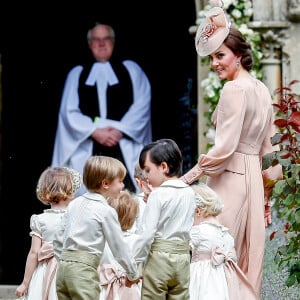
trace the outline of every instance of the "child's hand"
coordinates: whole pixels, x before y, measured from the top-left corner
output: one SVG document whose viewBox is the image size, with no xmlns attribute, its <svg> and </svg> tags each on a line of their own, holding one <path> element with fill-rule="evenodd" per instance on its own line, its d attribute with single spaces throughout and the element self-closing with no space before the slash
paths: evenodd
<svg viewBox="0 0 300 300">
<path fill-rule="evenodd" d="M 141 188 L 144 193 L 144 199 L 143 199 L 145 203 L 147 203 L 148 197 L 151 192 L 153 188 L 152 188 L 151 184 L 146 181 L 142 180 L 141 183 Z"/>
<path fill-rule="evenodd" d="M 18 298 L 24 297 L 26 294 L 27 290 L 27 286 L 23 283 L 22 284 L 18 286 L 15 293 Z"/>
<path fill-rule="evenodd" d="M 134 284 L 138 284 L 139 282 L 142 278 L 142 276 L 139 276 L 139 278 L 133 281 L 131 281 L 127 278 L 129 277 L 126 277 L 125 282 L 125 286 L 131 288 L 132 285 Z"/>
</svg>

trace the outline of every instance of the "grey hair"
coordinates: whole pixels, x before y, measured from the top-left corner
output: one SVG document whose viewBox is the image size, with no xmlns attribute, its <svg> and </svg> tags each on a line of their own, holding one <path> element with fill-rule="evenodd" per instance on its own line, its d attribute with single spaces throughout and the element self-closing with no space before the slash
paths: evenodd
<svg viewBox="0 0 300 300">
<path fill-rule="evenodd" d="M 192 187 L 195 193 L 196 202 L 196 206 L 200 208 L 202 212 L 204 217 L 209 216 L 217 216 L 222 210 L 224 206 L 222 200 L 218 194 L 204 183 L 202 182 L 198 182 L 197 184 L 193 184 Z"/>
<path fill-rule="evenodd" d="M 104 26 L 108 27 L 110 33 L 110 37 L 115 38 L 115 32 L 113 28 L 109 25 L 100 23 L 97 23 L 94 27 L 88 30 L 87 35 L 87 40 L 90 41 L 92 37 L 92 32 L 94 28 L 100 26 Z"/>
</svg>

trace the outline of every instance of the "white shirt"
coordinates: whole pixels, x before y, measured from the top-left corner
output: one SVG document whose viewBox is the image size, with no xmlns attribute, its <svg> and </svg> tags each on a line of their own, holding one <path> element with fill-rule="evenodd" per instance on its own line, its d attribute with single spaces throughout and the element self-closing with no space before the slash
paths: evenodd
<svg viewBox="0 0 300 300">
<path fill-rule="evenodd" d="M 146 206 L 144 210 L 141 228 L 141 232 L 139 232 L 139 236 L 133 248 L 135 258 L 138 263 L 143 263 L 146 259 L 149 253 L 153 240 L 156 238 L 175 241 L 190 241 L 190 231 L 192 227 L 194 219 L 194 214 L 196 206 L 194 190 L 180 179 L 166 180 L 162 185 L 154 189 L 149 195 Z"/>
<path fill-rule="evenodd" d="M 68 250 L 82 250 L 96 255 L 102 257 L 106 240 L 114 256 L 118 262 L 126 270 L 129 279 L 137 279 L 139 275 L 137 270 L 137 266 L 134 260 L 129 248 L 124 239 L 123 233 L 121 229 L 116 211 L 110 206 L 102 195 L 88 192 L 83 195 L 78 197 L 69 203 L 65 216 L 65 230 L 63 244 L 63 249 Z"/>
</svg>

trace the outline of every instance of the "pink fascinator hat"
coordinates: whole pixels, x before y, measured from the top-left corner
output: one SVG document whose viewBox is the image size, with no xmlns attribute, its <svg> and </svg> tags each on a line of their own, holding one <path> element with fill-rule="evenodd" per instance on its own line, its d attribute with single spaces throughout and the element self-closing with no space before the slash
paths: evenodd
<svg viewBox="0 0 300 300">
<path fill-rule="evenodd" d="M 223 9 L 223 2 L 220 0 L 211 0 L 209 4 L 213 7 L 205 14 L 205 19 L 200 25 L 197 30 L 195 41 L 196 50 L 199 56 L 205 56 L 209 55 L 219 48 L 222 44 L 228 35 L 231 23 L 228 17 L 225 13 Z"/>
</svg>

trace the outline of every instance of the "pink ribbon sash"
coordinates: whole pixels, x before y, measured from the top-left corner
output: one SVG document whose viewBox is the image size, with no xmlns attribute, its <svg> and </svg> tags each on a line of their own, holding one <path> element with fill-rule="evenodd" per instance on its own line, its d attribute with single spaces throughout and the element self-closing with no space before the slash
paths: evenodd
<svg viewBox="0 0 300 300">
<path fill-rule="evenodd" d="M 222 251 L 218 246 L 211 251 L 195 251 L 192 255 L 192 263 L 201 260 L 205 260 L 210 259 L 212 265 L 216 267 L 224 263 L 224 269 L 228 287 L 229 296 L 230 300 L 257 300 L 253 289 L 247 278 L 243 272 L 239 267 L 236 262 L 237 260 L 236 253 L 234 249 L 226 255 Z"/>
<path fill-rule="evenodd" d="M 118 272 L 111 264 L 103 264 L 100 268 L 99 273 L 101 286 L 106 287 L 106 300 L 113 300 L 118 293 L 120 300 L 140 300 L 141 298 L 136 288 L 133 288 L 134 284 L 131 288 L 125 287 L 125 281 L 126 273 L 122 272 Z"/>
<path fill-rule="evenodd" d="M 56 274 L 57 266 L 57 261 L 54 256 L 54 252 L 52 243 L 47 242 L 43 242 L 42 246 L 39 251 L 38 254 L 38 261 L 41 262 L 46 261 L 47 265 L 45 276 L 43 282 L 43 300 L 48 300 L 49 295 L 50 287 L 53 282 L 55 274 Z"/>
</svg>

